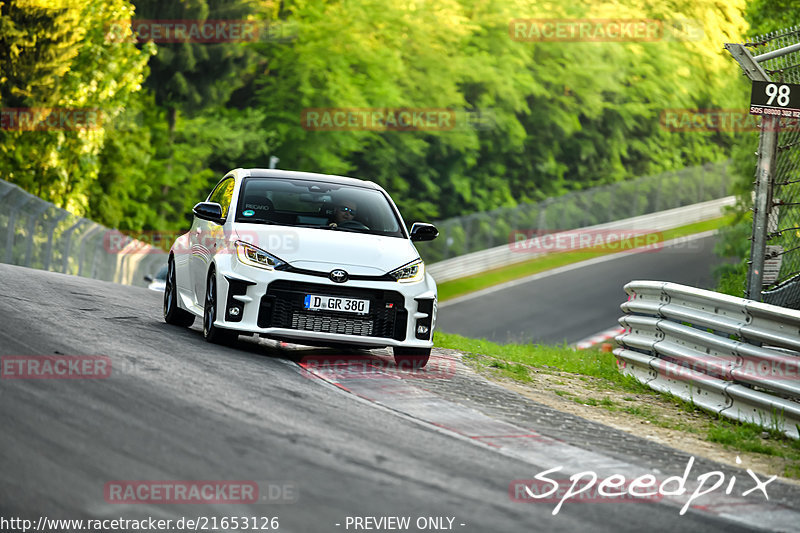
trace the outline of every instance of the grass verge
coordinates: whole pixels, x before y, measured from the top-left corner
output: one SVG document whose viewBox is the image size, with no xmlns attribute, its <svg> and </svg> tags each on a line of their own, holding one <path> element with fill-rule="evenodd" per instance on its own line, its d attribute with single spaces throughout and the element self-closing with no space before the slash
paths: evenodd
<svg viewBox="0 0 800 533">
<path fill-rule="evenodd" d="M 776 431 L 754 424 L 737 422 L 700 409 L 696 405 L 669 394 L 659 393 L 618 371 L 614 355 L 597 349 L 576 351 L 564 345 L 511 344 L 501 345 L 486 340 L 472 339 L 436 331 L 433 339 L 437 347 L 457 350 L 464 354 L 463 361 L 478 372 L 494 380 L 510 382 L 514 385 L 569 402 L 582 410 L 588 409 L 598 416 L 592 419 L 618 421 L 621 416 L 630 416 L 648 428 L 658 427 L 677 433 L 666 443 L 676 446 L 689 438 L 717 445 L 725 450 L 763 458 L 772 473 L 779 473 L 787 478 L 800 479 L 800 441 L 791 439 Z"/>
<path fill-rule="evenodd" d="M 523 368 L 536 367 L 545 370 L 552 369 L 606 379 L 611 383 L 634 390 L 649 390 L 631 377 L 622 375 L 617 369 L 614 355 L 596 350 L 573 350 L 566 345 L 556 346 L 531 344 L 506 344 L 502 345 L 482 339 L 472 339 L 457 335 L 435 331 L 434 344 L 439 347 L 454 349 L 473 355 L 478 355 L 493 359 L 490 365 L 505 369 L 514 369 L 517 364 Z M 527 372 L 519 371 L 518 374 L 523 375 Z"/>
<path fill-rule="evenodd" d="M 492 286 L 570 264 L 618 252 L 619 249 L 589 249 L 578 251 L 568 251 L 548 254 L 526 261 L 488 271 L 483 273 L 438 284 L 438 300 L 442 301 Z M 721 217 L 668 230 L 659 233 L 658 240 L 660 242 L 720 228 L 729 224 L 733 221 L 735 214 Z M 620 249 L 630 249 L 625 240 L 620 244 Z"/>
</svg>

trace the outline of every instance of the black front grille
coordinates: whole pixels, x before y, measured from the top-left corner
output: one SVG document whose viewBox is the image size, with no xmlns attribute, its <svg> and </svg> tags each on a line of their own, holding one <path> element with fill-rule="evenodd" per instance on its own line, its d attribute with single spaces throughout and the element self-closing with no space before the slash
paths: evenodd
<svg viewBox="0 0 800 533">
<path fill-rule="evenodd" d="M 398 340 L 405 340 L 407 317 L 403 297 L 399 292 L 305 283 L 280 280 L 271 283 L 261 300 L 258 322 L 259 327 L 267 328 L 271 327 L 372 337 L 392 338 Z M 307 294 L 313 294 L 370 300 L 370 310 L 368 314 L 361 315 L 345 312 L 325 310 L 309 310 L 304 308 L 304 299 Z"/>
<path fill-rule="evenodd" d="M 372 336 L 373 328 L 373 320 L 368 318 L 358 318 L 331 316 L 331 314 L 310 312 L 303 313 L 299 312 L 293 312 L 292 317 L 291 328 L 296 329 L 330 333 L 338 333 L 351 335 L 368 336 Z"/>
</svg>

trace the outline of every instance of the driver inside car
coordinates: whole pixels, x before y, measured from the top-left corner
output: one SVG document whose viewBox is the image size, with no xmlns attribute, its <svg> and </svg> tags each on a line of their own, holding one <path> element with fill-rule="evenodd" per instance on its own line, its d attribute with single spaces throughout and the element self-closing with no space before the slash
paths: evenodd
<svg viewBox="0 0 800 533">
<path fill-rule="evenodd" d="M 338 202 L 332 215 L 330 225 L 340 225 L 345 222 L 352 221 L 357 213 L 357 206 L 355 202 L 349 199 L 345 199 Z"/>
</svg>

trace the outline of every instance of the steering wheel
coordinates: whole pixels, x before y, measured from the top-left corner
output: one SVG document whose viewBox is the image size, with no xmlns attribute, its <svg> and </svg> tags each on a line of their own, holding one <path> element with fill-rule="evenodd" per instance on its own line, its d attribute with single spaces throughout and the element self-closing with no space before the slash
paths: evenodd
<svg viewBox="0 0 800 533">
<path fill-rule="evenodd" d="M 354 220 L 349 220 L 343 222 L 337 225 L 343 228 L 355 229 L 364 230 L 369 230 L 370 228 L 364 224 L 358 221 Z"/>
</svg>

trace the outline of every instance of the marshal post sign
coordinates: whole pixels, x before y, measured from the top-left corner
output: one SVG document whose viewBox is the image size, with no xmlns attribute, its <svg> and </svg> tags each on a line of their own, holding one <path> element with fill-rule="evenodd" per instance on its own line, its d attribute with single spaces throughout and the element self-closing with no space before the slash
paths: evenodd
<svg viewBox="0 0 800 533">
<path fill-rule="evenodd" d="M 770 115 L 784 117 L 800 118 L 800 85 L 773 82 L 757 81 L 753 80 L 752 85 L 750 108 L 750 114 L 761 115 Z"/>
</svg>

